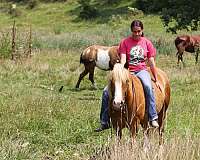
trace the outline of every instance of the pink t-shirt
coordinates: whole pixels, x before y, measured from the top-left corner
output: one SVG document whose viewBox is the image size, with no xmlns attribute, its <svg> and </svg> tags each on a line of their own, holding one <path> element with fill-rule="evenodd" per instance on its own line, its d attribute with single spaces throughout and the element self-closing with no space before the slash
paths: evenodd
<svg viewBox="0 0 200 160">
<path fill-rule="evenodd" d="M 139 71 L 147 68 L 146 65 L 145 61 L 146 59 L 151 57 L 155 57 L 156 53 L 156 50 L 153 45 L 151 41 L 144 37 L 142 37 L 138 40 L 134 40 L 131 36 L 124 39 L 120 42 L 119 49 L 119 54 L 126 54 L 127 59 L 130 71 Z"/>
</svg>

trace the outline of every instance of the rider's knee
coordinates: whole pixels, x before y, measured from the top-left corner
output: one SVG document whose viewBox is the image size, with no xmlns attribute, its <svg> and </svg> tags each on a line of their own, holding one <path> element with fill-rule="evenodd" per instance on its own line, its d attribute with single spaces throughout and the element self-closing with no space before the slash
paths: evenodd
<svg viewBox="0 0 200 160">
<path fill-rule="evenodd" d="M 143 85 L 144 89 L 146 92 L 150 92 L 152 90 L 152 86 L 150 85 Z"/>
<path fill-rule="evenodd" d="M 103 90 L 103 92 L 102 96 L 105 97 L 109 97 L 109 93 L 108 90 Z"/>
</svg>

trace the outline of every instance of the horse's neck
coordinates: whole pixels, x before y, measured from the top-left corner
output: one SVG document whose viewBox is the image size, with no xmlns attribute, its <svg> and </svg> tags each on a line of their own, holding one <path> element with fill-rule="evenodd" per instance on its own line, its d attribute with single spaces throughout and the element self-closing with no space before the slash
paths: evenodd
<svg viewBox="0 0 200 160">
<path fill-rule="evenodd" d="M 144 95 L 143 88 L 143 86 L 140 80 L 137 76 L 133 75 L 131 75 L 131 81 L 129 86 L 129 90 L 131 93 L 134 99 L 133 100 L 137 98 L 137 96 L 142 94 L 143 95 Z"/>
</svg>

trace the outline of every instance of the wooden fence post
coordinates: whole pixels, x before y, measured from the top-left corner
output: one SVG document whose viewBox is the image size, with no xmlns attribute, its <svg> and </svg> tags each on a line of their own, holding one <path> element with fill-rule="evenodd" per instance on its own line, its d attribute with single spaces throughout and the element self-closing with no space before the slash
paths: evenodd
<svg viewBox="0 0 200 160">
<path fill-rule="evenodd" d="M 28 45 L 28 52 L 29 56 L 27 57 L 31 57 L 32 53 L 32 28 L 30 24 L 29 38 Z"/>
<path fill-rule="evenodd" d="M 16 44 L 15 40 L 16 32 L 15 23 L 15 19 L 13 24 L 12 31 L 12 49 L 11 58 L 13 61 L 16 53 Z"/>
</svg>

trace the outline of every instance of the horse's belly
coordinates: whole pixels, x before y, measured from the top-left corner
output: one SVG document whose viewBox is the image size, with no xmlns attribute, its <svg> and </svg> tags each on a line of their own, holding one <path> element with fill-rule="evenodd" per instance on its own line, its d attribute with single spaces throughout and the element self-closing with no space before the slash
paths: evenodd
<svg viewBox="0 0 200 160">
<path fill-rule="evenodd" d="M 97 67 L 104 70 L 109 70 L 110 67 L 109 66 L 110 58 L 108 52 L 109 51 L 99 50 L 98 49 L 96 64 Z"/>
</svg>

